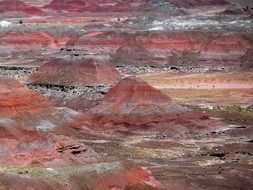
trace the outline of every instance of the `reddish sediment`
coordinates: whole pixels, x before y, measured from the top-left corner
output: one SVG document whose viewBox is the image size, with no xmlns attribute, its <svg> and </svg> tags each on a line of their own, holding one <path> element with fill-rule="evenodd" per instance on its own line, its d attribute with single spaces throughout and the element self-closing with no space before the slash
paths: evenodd
<svg viewBox="0 0 253 190">
<path fill-rule="evenodd" d="M 102 131 L 107 130 L 118 131 L 125 130 L 133 132 L 144 129 L 147 132 L 155 130 L 157 131 L 167 131 L 173 135 L 177 133 L 194 130 L 195 129 L 203 128 L 207 127 L 206 124 L 209 120 L 207 116 L 199 112 L 191 111 L 175 103 L 166 95 L 160 91 L 152 87 L 145 82 L 134 77 L 129 77 L 124 79 L 123 79 L 115 86 L 110 90 L 102 100 L 100 104 L 91 109 L 83 115 L 77 118 L 73 124 L 73 128 L 82 129 L 88 128 L 97 131 Z"/>
</svg>

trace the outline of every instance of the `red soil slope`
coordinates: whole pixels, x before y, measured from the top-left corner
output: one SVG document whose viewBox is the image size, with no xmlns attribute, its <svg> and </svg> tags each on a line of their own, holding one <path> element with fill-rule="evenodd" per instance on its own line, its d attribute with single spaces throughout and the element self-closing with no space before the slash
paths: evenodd
<svg viewBox="0 0 253 190">
<path fill-rule="evenodd" d="M 0 1 L 0 13 L 10 12 L 23 13 L 30 15 L 42 15 L 43 13 L 43 12 L 40 8 L 36 7 L 33 6 L 19 0 L 2 0 L 4 1 Z"/>
<path fill-rule="evenodd" d="M 110 62 L 102 61 L 91 59 L 72 59 L 68 60 L 62 59 L 56 59 L 46 63 L 39 68 L 38 72 L 31 76 L 30 81 L 32 83 L 46 84 L 63 85 L 75 85 L 92 86 L 100 84 L 114 84 L 121 79 L 119 72 L 116 69 Z"/>
<path fill-rule="evenodd" d="M 26 88 L 18 82 L 17 81 L 8 79 L 0 78 L 0 117 L 12 118 L 16 118 L 31 114 L 37 115 L 42 115 L 49 112 L 50 110 L 52 111 L 55 109 L 49 101 L 35 93 L 35 92 Z"/>
<path fill-rule="evenodd" d="M 189 111 L 182 107 L 172 102 L 172 100 L 166 95 L 160 91 L 152 87 L 145 82 L 134 77 L 132 77 L 123 79 L 107 93 L 101 103 L 90 110 L 84 115 L 79 117 L 73 125 L 74 128 L 88 127 L 96 131 L 108 129 L 117 130 L 128 130 L 133 127 L 133 131 L 141 129 L 144 127 L 152 127 L 158 130 L 160 127 L 164 127 L 170 130 L 171 134 L 178 130 L 181 131 L 189 130 L 178 126 L 173 130 L 173 123 L 177 123 L 180 125 L 187 125 L 190 129 L 192 125 L 191 120 L 195 120 L 196 121 L 200 119 L 208 120 L 208 117 L 200 113 L 196 113 Z M 200 123 L 200 125 L 196 124 L 192 129 L 197 128 L 204 123 Z M 168 123 L 172 124 L 168 127 Z"/>
</svg>

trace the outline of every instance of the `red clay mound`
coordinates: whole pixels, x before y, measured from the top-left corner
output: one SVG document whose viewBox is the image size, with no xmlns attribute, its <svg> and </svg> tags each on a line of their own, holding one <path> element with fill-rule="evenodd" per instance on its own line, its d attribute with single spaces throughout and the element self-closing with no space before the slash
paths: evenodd
<svg viewBox="0 0 253 190">
<path fill-rule="evenodd" d="M 151 53 L 140 44 L 136 44 L 132 43 L 132 44 L 125 45 L 116 50 L 116 52 L 113 56 L 112 54 L 112 62 L 116 65 L 148 65 L 155 64 L 151 61 L 153 61 L 153 58 Z"/>
<path fill-rule="evenodd" d="M 33 91 L 26 88 L 18 82 L 17 81 L 8 79 L 0 78 L 0 117 L 11 118 L 20 118 L 26 115 L 31 115 L 29 114 L 38 115 L 42 115 L 49 112 L 49 111 L 53 111 L 55 109 L 49 101 L 42 97 L 41 97 Z"/>
<path fill-rule="evenodd" d="M 176 6 L 181 7 L 187 8 L 191 7 L 200 6 L 210 6 L 225 5 L 229 4 L 228 1 L 224 0 L 166 0 L 169 2 L 176 5 Z"/>
<path fill-rule="evenodd" d="M 101 103 L 90 110 L 76 120 L 73 126 L 75 128 L 89 128 L 98 131 L 107 129 L 118 130 L 129 130 L 129 128 L 133 128 L 133 130 L 143 129 L 145 127 L 153 127 L 158 130 L 159 127 L 164 127 L 168 128 L 168 123 L 175 123 L 186 126 L 190 129 L 192 125 L 191 120 L 195 120 L 202 119 L 207 120 L 209 118 L 200 113 L 196 113 L 188 111 L 184 108 L 172 102 L 172 100 L 166 95 L 160 91 L 152 87 L 145 82 L 134 77 L 133 77 L 123 79 L 105 95 Z M 183 130 L 181 131 L 187 130 L 187 128 L 183 128 L 177 127 L 171 131 Z M 193 129 L 199 128 L 199 125 L 196 125 L 191 128 Z"/>
<path fill-rule="evenodd" d="M 74 60 L 56 59 L 46 63 L 39 68 L 38 72 L 31 76 L 30 81 L 31 83 L 42 84 L 66 85 L 74 86 L 78 85 L 85 86 L 95 86 L 100 84 L 104 84 L 109 85 L 114 84 L 121 79 L 119 72 L 116 69 L 110 62 L 102 61 L 91 59 L 76 59 Z"/>
<path fill-rule="evenodd" d="M 33 6 L 21 1 L 17 0 L 2 0 L 4 1 L 0 1 L 0 13 L 11 12 L 24 13 L 30 15 L 42 15 L 43 13 L 43 12 L 40 8 L 36 7 Z"/>
</svg>

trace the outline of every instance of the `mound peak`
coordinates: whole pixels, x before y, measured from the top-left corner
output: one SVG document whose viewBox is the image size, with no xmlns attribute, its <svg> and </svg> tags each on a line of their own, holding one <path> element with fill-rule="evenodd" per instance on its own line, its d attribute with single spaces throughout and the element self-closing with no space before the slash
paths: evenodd
<svg viewBox="0 0 253 190">
<path fill-rule="evenodd" d="M 31 76 L 30 81 L 31 83 L 44 84 L 62 85 L 73 86 L 81 85 L 82 86 L 95 86 L 100 84 L 104 84 L 108 85 L 115 84 L 120 78 L 120 74 L 116 69 L 110 62 L 91 59 L 55 59 L 46 63 L 39 68 L 38 72 Z"/>
<path fill-rule="evenodd" d="M 154 126 L 159 127 L 159 123 L 167 123 L 172 121 L 180 115 L 187 112 L 186 108 L 176 104 L 164 93 L 154 88 L 147 83 L 141 80 L 134 77 L 130 77 L 122 79 L 115 87 L 110 90 L 102 100 L 100 104 L 94 107 L 87 112 L 82 116 L 77 119 L 73 126 L 75 128 L 79 128 L 83 126 L 91 128 L 95 130 L 103 130 L 106 128 L 120 130 L 121 127 L 126 128 L 133 127 L 137 128 L 142 127 L 147 127 Z"/>
<path fill-rule="evenodd" d="M 122 79 L 116 86 L 112 88 L 104 98 L 103 100 L 104 102 L 117 103 L 117 102 L 124 103 L 139 105 L 143 104 L 147 105 L 158 104 L 162 104 L 166 103 L 171 102 L 171 99 L 165 94 L 151 86 L 146 82 L 136 77 L 129 77 Z"/>
<path fill-rule="evenodd" d="M 127 120 L 130 118 L 134 119 L 133 123 L 145 123 L 143 116 L 150 116 L 145 120 L 151 120 L 155 117 L 159 115 L 159 117 L 175 112 L 180 112 L 184 110 L 184 108 L 172 102 L 172 100 L 165 94 L 158 90 L 154 88 L 144 81 L 135 77 L 129 77 L 123 79 L 114 87 L 108 92 L 99 105 L 95 107 L 90 110 L 91 113 L 97 115 L 108 115 L 105 113 L 110 113 L 113 118 L 117 120 Z M 131 120 L 128 121 L 131 122 Z"/>
<path fill-rule="evenodd" d="M 143 45 L 135 43 L 129 43 L 131 44 L 124 45 L 117 49 L 115 54 L 113 56 L 113 61 L 115 65 L 121 64 L 126 65 L 147 65 L 152 64 L 152 61 L 153 57 L 151 52 L 145 48 L 144 49 Z"/>
</svg>

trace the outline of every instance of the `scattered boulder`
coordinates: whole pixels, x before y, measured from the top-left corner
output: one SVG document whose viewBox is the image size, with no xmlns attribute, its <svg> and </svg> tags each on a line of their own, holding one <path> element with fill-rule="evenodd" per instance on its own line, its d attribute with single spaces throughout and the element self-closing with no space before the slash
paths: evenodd
<svg viewBox="0 0 253 190">
<path fill-rule="evenodd" d="M 12 119 L 19 125 L 26 127 L 26 129 L 35 129 L 43 131 L 53 131 L 64 124 L 71 122 L 75 116 L 72 116 L 67 113 L 63 112 L 55 107 L 53 105 L 50 101 L 43 97 L 39 95 L 34 91 L 24 86 L 17 81 L 12 79 L 0 78 L 0 118 Z"/>
<path fill-rule="evenodd" d="M 0 27 L 2 28 L 6 28 L 12 26 L 12 23 L 8 21 L 3 21 L 5 20 L 1 21 L 0 22 Z"/>
</svg>

